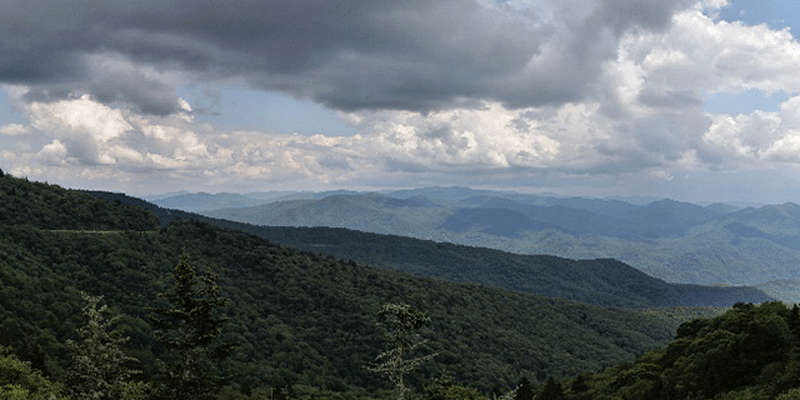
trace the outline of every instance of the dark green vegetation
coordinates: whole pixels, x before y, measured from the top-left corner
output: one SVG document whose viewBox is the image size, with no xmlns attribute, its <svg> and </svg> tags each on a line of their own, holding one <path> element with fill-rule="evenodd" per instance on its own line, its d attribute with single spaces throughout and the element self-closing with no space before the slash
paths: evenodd
<svg viewBox="0 0 800 400">
<path fill-rule="evenodd" d="M 123 348 L 130 338 L 122 335 L 118 320 L 120 315 L 113 315 L 107 305 L 99 306 L 103 296 L 91 296 L 83 294 L 85 305 L 82 312 L 86 322 L 77 330 L 78 339 L 66 341 L 72 357 L 67 383 L 72 400 L 108 400 L 134 397 L 125 394 L 146 389 L 145 385 L 133 381 L 134 376 L 140 373 L 134 368 L 138 363 L 138 359 L 126 355 Z"/>
<path fill-rule="evenodd" d="M 588 373 L 563 381 L 558 388 L 565 399 L 619 400 L 648 399 L 737 399 L 746 400 L 777 399 L 784 400 L 800 398 L 800 309 L 796 306 L 791 308 L 775 301 L 757 306 L 742 303 L 726 313 L 713 319 L 698 320 L 683 324 L 678 331 L 677 338 L 664 348 L 647 352 L 632 363 L 627 363 L 608 369 L 601 373 Z"/>
<path fill-rule="evenodd" d="M 5 226 L 23 225 L 52 230 L 80 230 L 113 231 L 126 230 L 138 231 L 152 229 L 158 225 L 158 220 L 153 214 L 143 209 L 125 206 L 119 201 L 108 202 L 73 190 L 63 190 L 58 187 L 29 182 L 25 179 L 15 178 L 0 171 L 0 225 Z"/>
<path fill-rule="evenodd" d="M 614 258 L 665 281 L 697 284 L 756 285 L 773 280 L 800 278 L 796 265 L 800 255 L 800 206 L 792 203 L 743 209 L 717 204 L 702 206 L 670 200 L 662 200 L 640 205 L 614 200 L 537 196 L 512 193 L 439 188 L 381 194 L 338 194 L 320 199 L 282 201 L 248 208 L 224 209 L 205 213 L 210 216 L 260 225 L 341 227 L 367 232 L 399 235 L 501 250 L 521 254 L 546 254 L 574 259 Z"/>
<path fill-rule="evenodd" d="M 126 315 L 119 320 L 119 328 L 132 339 L 125 344 L 128 355 L 140 360 L 143 382 L 158 376 L 157 360 L 166 357 L 166 346 L 155 341 L 150 309 L 170 306 L 156 295 L 174 286 L 173 271 L 184 250 L 198 269 L 218 272 L 222 296 L 230 301 L 219 317 L 228 319 L 221 341 L 238 344 L 227 367 L 233 388 L 246 394 L 274 388 L 277 393 L 337 392 L 386 387 L 384 382 L 368 372 L 363 366 L 387 347 L 375 322 L 376 313 L 385 303 L 406 303 L 426 312 L 432 321 L 421 333 L 427 343 L 419 350 L 439 355 L 408 382 L 412 386 L 428 385 L 444 366 L 458 383 L 488 393 L 493 387 L 506 391 L 524 377 L 538 383 L 550 376 L 564 377 L 617 364 L 671 340 L 679 323 L 697 317 L 717 314 L 718 310 L 676 308 L 652 310 L 615 309 L 510 291 L 476 283 L 450 283 L 394 271 L 371 268 L 352 262 L 284 247 L 255 236 L 195 221 L 177 220 L 164 227 L 148 212 L 55 186 L 30 182 L 7 175 L 0 177 L 0 209 L 29 205 L 28 218 L 7 220 L 0 228 L 0 341 L 54 382 L 65 382 L 71 356 L 66 340 L 76 338 L 83 323 L 81 290 L 104 299 L 113 311 Z M 89 206 L 88 222 L 79 222 Z"/>
<path fill-rule="evenodd" d="M 228 319 L 218 317 L 219 310 L 226 307 L 228 302 L 220 293 L 221 289 L 217 283 L 219 275 L 207 269 L 200 276 L 190 260 L 188 253 L 182 253 L 173 273 L 174 283 L 172 288 L 158 294 L 159 298 L 166 300 L 171 304 L 167 307 L 152 309 L 151 321 L 155 329 L 154 336 L 157 342 L 165 347 L 167 354 L 158 363 L 163 383 L 156 388 L 157 397 L 166 400 L 212 400 L 218 397 L 219 392 L 230 378 L 222 374 L 219 368 L 230 356 L 235 346 L 232 342 L 220 343 L 220 337 Z"/>
<path fill-rule="evenodd" d="M 46 378 L 42 376 L 41 372 L 31 367 L 31 363 L 20 360 L 17 356 L 13 354 L 13 349 L 1 347 L 0 350 L 0 396 L 5 400 L 50 400 L 64 389 L 61 385 L 55 384 Z"/>
<path fill-rule="evenodd" d="M 575 300 L 591 304 L 631 308 L 675 306 L 702 306 L 729 307 L 738 302 L 758 303 L 774 300 L 758 289 L 747 287 L 718 287 L 682 284 L 670 284 L 647 275 L 614 259 L 584 260 L 577 261 L 552 256 L 520 255 L 495 250 L 421 240 L 397 236 L 373 234 L 337 228 L 243 227 L 254 234 L 279 243 L 309 251 L 332 255 L 345 259 L 352 259 L 360 263 L 458 282 L 481 282 L 512 290 Z"/>
</svg>

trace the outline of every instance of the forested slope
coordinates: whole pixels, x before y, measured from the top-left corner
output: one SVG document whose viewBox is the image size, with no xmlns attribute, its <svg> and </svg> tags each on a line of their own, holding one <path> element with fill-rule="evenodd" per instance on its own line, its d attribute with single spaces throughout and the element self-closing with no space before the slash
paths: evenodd
<svg viewBox="0 0 800 400">
<path fill-rule="evenodd" d="M 58 186 L 33 182 L 8 175 L 0 170 L 0 225 L 10 226 L 17 225 L 27 225 L 42 229 L 83 230 L 149 230 L 159 226 L 159 222 L 153 213 L 141 208 L 125 206 L 119 201 L 108 202 L 84 192 L 73 190 L 66 190 Z"/>
<path fill-rule="evenodd" d="M 520 255 L 495 250 L 422 240 L 397 236 L 373 234 L 338 228 L 249 227 L 250 231 L 262 237 L 290 246 L 373 265 L 451 281 L 485 283 L 512 290 L 575 300 L 587 303 L 619 307 L 708 306 L 729 307 L 738 302 L 760 303 L 775 300 L 754 287 L 729 287 L 673 284 L 649 276 L 624 263 L 611 259 L 575 260 L 543 255 Z"/>
<path fill-rule="evenodd" d="M 223 294 L 232 300 L 225 313 L 230 320 L 224 337 L 239 344 L 231 366 L 236 387 L 273 387 L 277 385 L 302 384 L 341 390 L 351 385 L 366 387 L 383 384 L 362 367 L 386 348 L 379 329 L 375 325 L 375 313 L 384 302 L 404 302 L 428 313 L 432 323 L 422 334 L 428 341 L 425 351 L 438 354 L 434 362 L 419 374 L 419 380 L 432 379 L 444 365 L 462 382 L 488 392 L 492 387 L 511 388 L 522 376 L 539 381 L 550 375 L 565 376 L 616 364 L 670 340 L 680 322 L 719 311 L 710 309 L 623 310 L 535 296 L 472 283 L 450 283 L 388 270 L 382 270 L 280 246 L 259 237 L 194 221 L 177 220 L 165 228 L 155 229 L 153 215 L 119 204 L 97 202 L 99 221 L 72 227 L 67 223 L 42 223 L 35 219 L 0 224 L 0 344 L 12 346 L 17 354 L 57 379 L 62 376 L 69 356 L 63 343 L 74 336 L 80 309 L 79 290 L 102 296 L 114 308 L 129 315 L 125 320 L 132 353 L 142 360 L 148 374 L 162 350 L 152 341 L 152 329 L 147 321 L 148 308 L 158 305 L 156 294 L 171 285 L 171 272 L 181 252 L 186 250 L 199 268 L 218 271 Z M 0 178 L 4 202 L 28 202 L 28 197 L 53 195 L 74 196 L 55 186 L 29 182 L 6 175 Z M 30 215 L 59 215 L 65 222 L 74 220 L 86 204 L 79 200 L 77 206 L 51 207 L 47 201 Z M 117 208 L 126 216 L 116 223 Z"/>
<path fill-rule="evenodd" d="M 739 304 L 723 315 L 710 319 L 692 321 L 681 326 L 676 339 L 663 348 L 647 352 L 632 363 L 625 363 L 600 373 L 588 373 L 551 385 L 550 397 L 568 400 L 631 400 L 646 399 L 655 400 L 710 399 L 765 400 L 769 399 L 788 400 L 800 398 L 799 380 L 800 376 L 800 310 L 797 306 L 789 307 L 774 301 L 757 307 L 751 304 Z"/>
</svg>

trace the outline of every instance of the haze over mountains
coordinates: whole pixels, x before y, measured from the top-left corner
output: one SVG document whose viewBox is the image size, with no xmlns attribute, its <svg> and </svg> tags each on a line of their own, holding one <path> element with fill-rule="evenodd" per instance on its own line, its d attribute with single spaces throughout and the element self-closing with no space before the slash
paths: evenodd
<svg viewBox="0 0 800 400">
<path fill-rule="evenodd" d="M 576 198 L 439 187 L 380 193 L 297 193 L 259 200 L 264 204 L 235 208 L 211 201 L 215 196 L 204 196 L 204 215 L 259 225 L 340 227 L 367 232 L 389 234 L 496 249 L 519 254 L 544 254 L 576 259 L 614 258 L 653 276 L 671 282 L 708 285 L 759 285 L 770 294 L 788 301 L 797 301 L 795 279 L 800 278 L 800 206 L 793 203 L 748 207 L 719 203 L 704 206 L 666 199 L 636 203 L 612 199 Z M 182 198 L 183 204 L 169 203 L 174 207 L 189 210 L 196 201 L 192 195 Z M 215 205 L 221 205 L 220 209 L 210 210 Z M 164 205 L 166 199 L 154 201 Z"/>
</svg>

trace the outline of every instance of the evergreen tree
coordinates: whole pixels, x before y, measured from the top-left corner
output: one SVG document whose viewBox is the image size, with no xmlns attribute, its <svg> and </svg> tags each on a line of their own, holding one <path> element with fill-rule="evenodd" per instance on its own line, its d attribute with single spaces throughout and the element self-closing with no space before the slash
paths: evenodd
<svg viewBox="0 0 800 400">
<path fill-rule="evenodd" d="M 545 400 L 563 400 L 565 399 L 563 391 L 563 387 L 552 376 L 550 376 L 542 389 L 538 398 Z"/>
<path fill-rule="evenodd" d="M 422 312 L 414 310 L 408 304 L 384 304 L 378 314 L 381 323 L 386 329 L 386 338 L 394 348 L 381 354 L 377 358 L 378 364 L 368 369 L 390 380 L 395 386 L 397 399 L 401 400 L 405 398 L 407 390 L 404 383 L 404 376 L 415 370 L 424 362 L 432 359 L 434 355 L 430 355 L 409 359 L 405 359 L 423 343 L 418 335 L 414 331 L 426 325 L 431 320 Z"/>
<path fill-rule="evenodd" d="M 152 320 L 155 330 L 155 339 L 167 348 L 167 360 L 160 363 L 162 371 L 162 384 L 159 388 L 159 394 L 162 398 L 178 400 L 185 399 L 197 400 L 214 399 L 227 380 L 219 371 L 220 364 L 227 359 L 233 348 L 233 344 L 219 344 L 218 340 L 227 319 L 217 317 L 218 310 L 227 305 L 227 300 L 220 295 L 220 288 L 217 284 L 218 276 L 210 271 L 206 271 L 199 277 L 187 254 L 183 252 L 174 270 L 174 286 L 157 296 L 168 301 L 172 307 L 152 309 L 155 314 Z"/>
<path fill-rule="evenodd" d="M 68 380 L 73 400 L 136 398 L 140 398 L 146 388 L 144 384 L 131 381 L 132 377 L 140 372 L 130 366 L 139 362 L 136 358 L 125 355 L 120 347 L 128 341 L 130 337 L 123 337 L 119 328 L 112 328 L 121 316 L 106 317 L 111 312 L 106 305 L 97 308 L 103 296 L 91 296 L 84 293 L 83 298 L 86 303 L 83 309 L 83 314 L 87 319 L 86 325 L 78 329 L 81 340 L 77 341 L 69 340 L 67 344 L 72 353 L 72 363 Z"/>
<path fill-rule="evenodd" d="M 534 391 L 532 386 L 529 380 L 525 377 L 522 377 L 516 389 L 515 394 L 514 400 L 534 400 Z"/>
</svg>

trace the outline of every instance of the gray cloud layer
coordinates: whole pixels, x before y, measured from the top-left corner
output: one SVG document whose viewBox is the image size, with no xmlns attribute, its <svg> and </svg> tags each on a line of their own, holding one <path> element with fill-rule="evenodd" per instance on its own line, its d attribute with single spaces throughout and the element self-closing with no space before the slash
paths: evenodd
<svg viewBox="0 0 800 400">
<path fill-rule="evenodd" d="M 181 111 L 175 94 L 176 78 L 171 72 L 207 80 L 241 78 L 257 87 L 309 98 L 340 110 L 381 109 L 431 110 L 469 103 L 478 99 L 499 101 L 512 108 L 571 102 L 583 97 L 600 74 L 603 61 L 615 58 L 619 36 L 631 29 L 658 30 L 667 26 L 674 11 L 691 3 L 684 0 L 555 0 L 551 1 L 437 0 L 329 0 L 146 1 L 34 0 L 4 6 L 0 21 L 0 82 L 29 85 L 28 100 L 55 101 L 79 93 L 89 93 L 103 103 L 124 102 L 147 114 L 166 115 Z"/>
</svg>

